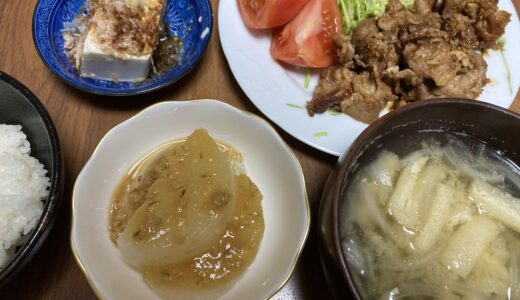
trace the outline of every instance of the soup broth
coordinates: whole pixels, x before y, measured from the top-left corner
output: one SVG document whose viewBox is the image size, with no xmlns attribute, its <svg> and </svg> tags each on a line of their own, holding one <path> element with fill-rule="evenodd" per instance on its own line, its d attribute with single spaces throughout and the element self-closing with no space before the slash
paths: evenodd
<svg viewBox="0 0 520 300">
<path fill-rule="evenodd" d="M 520 258 L 520 180 L 517 167 L 496 151 L 467 136 L 435 132 L 414 134 L 388 145 L 386 149 L 379 147 L 355 173 L 350 185 L 346 187 L 340 214 L 340 231 L 343 251 L 359 292 L 366 299 L 520 299 L 520 279 L 518 262 Z"/>
</svg>

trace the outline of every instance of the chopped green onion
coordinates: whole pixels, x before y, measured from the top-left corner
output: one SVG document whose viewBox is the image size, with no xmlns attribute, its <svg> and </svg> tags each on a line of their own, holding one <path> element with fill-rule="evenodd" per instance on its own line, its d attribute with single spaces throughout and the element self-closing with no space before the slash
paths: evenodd
<svg viewBox="0 0 520 300">
<path fill-rule="evenodd" d="M 304 84 L 304 87 L 307 89 L 309 86 L 311 78 L 311 70 L 309 69 L 307 69 L 306 72 Z"/>
<path fill-rule="evenodd" d="M 318 132 L 316 133 L 312 136 L 319 138 L 319 137 L 323 137 L 328 135 L 327 132 Z"/>
<path fill-rule="evenodd" d="M 504 49 L 500 50 L 500 51 L 502 58 L 503 61 L 506 69 L 506 78 L 508 82 L 508 84 L 510 95 L 513 95 L 512 83 L 511 82 L 511 76 L 508 64 L 503 50 Z"/>
<path fill-rule="evenodd" d="M 341 115 L 342 113 L 341 111 L 337 109 L 329 108 L 328 110 L 327 108 L 327 112 L 331 115 L 334 116 Z"/>
<path fill-rule="evenodd" d="M 403 4 L 404 7 L 408 10 L 409 10 L 413 7 L 414 1 L 415 0 L 400 0 L 401 4 Z"/>
<path fill-rule="evenodd" d="M 305 109 L 305 107 L 298 105 L 290 103 L 286 103 L 287 106 L 300 109 Z"/>
<path fill-rule="evenodd" d="M 506 41 L 505 36 L 501 36 L 497 41 L 497 43 L 502 49 L 504 46 Z"/>
</svg>

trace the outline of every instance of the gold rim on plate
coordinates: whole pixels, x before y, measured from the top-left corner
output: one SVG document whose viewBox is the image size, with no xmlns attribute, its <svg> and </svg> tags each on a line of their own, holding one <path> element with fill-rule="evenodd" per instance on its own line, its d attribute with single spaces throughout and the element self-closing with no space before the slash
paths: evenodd
<svg viewBox="0 0 520 300">
<path fill-rule="evenodd" d="M 287 275 L 282 282 L 265 300 L 271 298 L 279 292 L 287 283 L 294 272 L 294 270 L 309 236 L 311 221 L 311 213 L 304 173 L 300 163 L 292 148 L 284 141 L 273 126 L 268 122 L 262 118 L 252 113 L 235 107 L 227 103 L 218 100 L 210 99 L 200 99 L 196 100 L 187 100 L 163 101 L 150 105 L 128 119 L 111 128 L 101 139 L 97 145 L 89 158 L 82 168 L 77 177 L 74 184 L 71 201 L 72 201 L 71 228 L 70 239 L 70 243 L 73 255 L 83 274 L 94 293 L 99 299 L 106 300 L 101 294 L 94 284 L 76 250 L 73 239 L 73 233 L 75 209 L 74 201 L 76 197 L 75 198 L 77 180 L 87 165 L 97 152 L 100 146 L 111 132 L 117 127 L 124 123 L 133 119 L 144 113 L 147 110 L 155 106 L 170 102 L 171 103 L 182 103 L 184 104 L 206 102 L 215 102 L 254 118 L 268 125 L 285 148 L 289 150 L 290 155 L 296 160 L 299 172 L 303 180 L 303 184 L 307 216 L 307 225 L 305 231 L 304 237 L 294 259 L 291 267 Z"/>
</svg>

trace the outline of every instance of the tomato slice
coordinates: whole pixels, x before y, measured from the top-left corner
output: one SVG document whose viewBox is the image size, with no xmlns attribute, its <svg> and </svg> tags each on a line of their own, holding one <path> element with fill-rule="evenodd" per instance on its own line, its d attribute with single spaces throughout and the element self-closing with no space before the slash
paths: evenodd
<svg viewBox="0 0 520 300">
<path fill-rule="evenodd" d="M 264 29 L 277 27 L 285 24 L 295 17 L 302 8 L 309 0 L 236 0 L 243 20 L 248 27 L 256 29 Z"/>
<path fill-rule="evenodd" d="M 282 28 L 277 28 L 273 30 L 270 52 L 272 57 L 288 64 L 305 67 L 323 68 L 332 65 L 335 61 L 334 43 L 332 38 L 334 34 L 342 29 L 342 23 L 339 9 L 335 0 L 312 0 L 305 5 L 298 15 Z"/>
</svg>

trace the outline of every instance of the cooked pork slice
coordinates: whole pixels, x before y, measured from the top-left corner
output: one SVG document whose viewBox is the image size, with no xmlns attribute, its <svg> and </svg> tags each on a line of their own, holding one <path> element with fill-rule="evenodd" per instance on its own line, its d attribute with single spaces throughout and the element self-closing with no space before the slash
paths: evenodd
<svg viewBox="0 0 520 300">
<path fill-rule="evenodd" d="M 480 8 L 481 4 L 482 1 L 488 1 L 490 0 L 445 0 L 444 6 L 442 12 L 443 15 L 449 12 L 458 13 L 464 13 L 465 10 L 467 6 L 469 6 L 467 10 L 471 13 L 472 12 L 473 13 L 473 17 L 475 17 L 478 12 Z"/>
<path fill-rule="evenodd" d="M 316 113 L 322 113 L 331 107 L 338 107 L 340 102 L 345 98 L 350 96 L 352 93 L 352 79 L 356 74 L 351 70 L 346 67 L 340 66 L 332 66 L 325 69 L 322 73 L 319 83 L 315 89 L 313 99 L 307 103 L 307 112 L 312 116 Z"/>
<path fill-rule="evenodd" d="M 403 94 L 399 101 L 394 104 L 394 107 L 400 107 L 405 105 L 410 102 L 413 102 L 428 99 L 434 98 L 436 97 L 432 94 L 431 87 L 427 86 L 425 83 L 421 83 L 409 91 L 404 93 Z"/>
<path fill-rule="evenodd" d="M 445 21 L 445 29 L 447 33 L 450 44 L 454 47 L 461 47 L 471 49 L 475 49 L 479 47 L 479 42 L 474 28 L 472 24 L 470 17 L 457 13 L 448 12 L 444 15 Z"/>
<path fill-rule="evenodd" d="M 407 31 L 402 31 L 400 36 L 400 40 L 405 44 L 409 42 L 412 42 L 423 39 L 429 39 L 433 38 L 438 39 L 446 39 L 448 36 L 446 32 L 440 29 L 434 27 L 428 26 L 409 26 Z"/>
<path fill-rule="evenodd" d="M 456 76 L 446 85 L 433 88 L 431 92 L 434 97 L 457 97 L 473 99 L 477 98 L 481 93 L 484 86 L 487 82 L 486 75 L 487 65 L 482 56 L 479 54 L 471 50 L 466 50 L 467 58 L 469 58 L 471 66 L 466 67 L 466 71 L 461 73 Z"/>
<path fill-rule="evenodd" d="M 493 11 L 487 10 L 483 11 L 481 8 L 481 17 L 474 26 L 480 42 L 479 45 L 480 49 L 492 48 L 496 48 L 498 47 L 496 43 L 497 39 L 503 35 L 505 31 L 505 27 L 508 23 L 511 16 L 508 12 L 504 11 Z"/>
<path fill-rule="evenodd" d="M 415 0 L 412 10 L 406 10 L 399 0 L 389 0 L 384 14 L 377 18 L 369 18 L 360 23 L 354 30 L 351 37 L 345 34 L 338 34 L 334 38 L 337 48 L 337 64 L 324 70 L 312 100 L 307 105 L 309 115 L 322 112 L 331 107 L 338 108 L 355 119 L 368 123 L 376 119 L 387 103 L 392 102 L 393 107 L 405 106 L 408 102 L 441 97 L 460 97 L 474 99 L 478 97 L 487 81 L 485 74 L 487 66 L 480 52 L 474 51 L 495 47 L 497 38 L 503 34 L 510 17 L 509 13 L 499 10 L 496 4 L 498 0 Z"/>
<path fill-rule="evenodd" d="M 420 21 L 412 12 L 405 10 L 404 11 L 400 11 L 393 14 L 392 15 L 388 14 L 383 15 L 377 19 L 377 25 L 381 31 L 396 31 L 409 24 L 418 24 Z"/>
<path fill-rule="evenodd" d="M 350 37 L 346 35 L 342 34 L 336 34 L 332 37 L 337 47 L 336 48 L 336 52 L 337 60 L 338 64 L 345 64 L 353 60 L 355 54 L 355 50 L 351 42 L 350 41 Z"/>
<path fill-rule="evenodd" d="M 392 92 L 391 88 L 381 80 L 368 72 L 364 70 L 360 75 L 347 68 L 330 67 L 322 73 L 322 77 L 319 84 L 316 88 L 312 101 L 307 104 L 308 113 L 312 116 L 316 113 L 321 113 L 332 107 L 341 109 L 345 113 L 358 120 L 364 122 L 370 122 L 378 118 L 379 113 L 388 101 L 392 101 L 397 98 Z"/>
<path fill-rule="evenodd" d="M 415 0 L 414 3 L 413 8 L 414 12 L 415 12 L 420 15 L 425 15 L 430 13 L 433 12 L 434 6 L 434 0 Z"/>
<path fill-rule="evenodd" d="M 366 65 L 370 65 L 370 66 L 374 72 L 379 73 L 391 66 L 398 64 L 399 60 L 399 55 L 396 49 L 396 45 L 391 41 L 397 38 L 397 35 L 394 36 L 387 34 L 386 35 L 377 27 L 375 18 L 369 18 L 359 24 L 353 32 L 351 40 L 359 59 Z"/>
<path fill-rule="evenodd" d="M 354 76 L 352 83 L 352 93 L 343 99 L 340 103 L 340 109 L 345 113 L 349 115 L 353 118 L 362 122 L 369 123 L 378 118 L 380 112 L 388 101 L 393 101 L 397 99 L 388 85 L 368 72 L 364 70 L 361 74 Z"/>
<path fill-rule="evenodd" d="M 410 102 L 432 98 L 449 97 L 454 97 L 474 99 L 482 92 L 483 87 L 487 81 L 485 74 L 487 69 L 487 65 L 482 56 L 471 50 L 455 50 L 450 53 L 451 58 L 457 60 L 456 63 L 460 65 L 459 71 L 445 86 L 438 86 L 427 80 L 422 83 L 417 85 L 412 89 L 404 93 L 401 99 L 406 102 Z"/>
<path fill-rule="evenodd" d="M 405 11 L 405 8 L 401 2 L 402 1 L 396 0 L 389 0 L 385 8 L 385 13 L 388 14 L 394 14 L 400 11 Z M 385 15 L 384 13 L 383 15 Z"/>
<path fill-rule="evenodd" d="M 404 58 L 406 65 L 418 75 L 423 77 L 432 79 L 437 86 L 444 86 L 450 82 L 457 74 L 460 68 L 460 66 L 454 58 L 450 54 L 451 47 L 444 39 L 429 39 L 416 43 L 408 43 L 403 52 Z"/>
<path fill-rule="evenodd" d="M 505 27 L 509 21 L 511 16 L 507 11 L 499 10 L 497 6 L 498 0 L 446 0 L 443 10 L 443 16 L 449 16 L 450 13 L 463 15 L 469 18 L 479 41 L 478 49 L 497 48 L 496 40 L 505 33 Z"/>
</svg>

